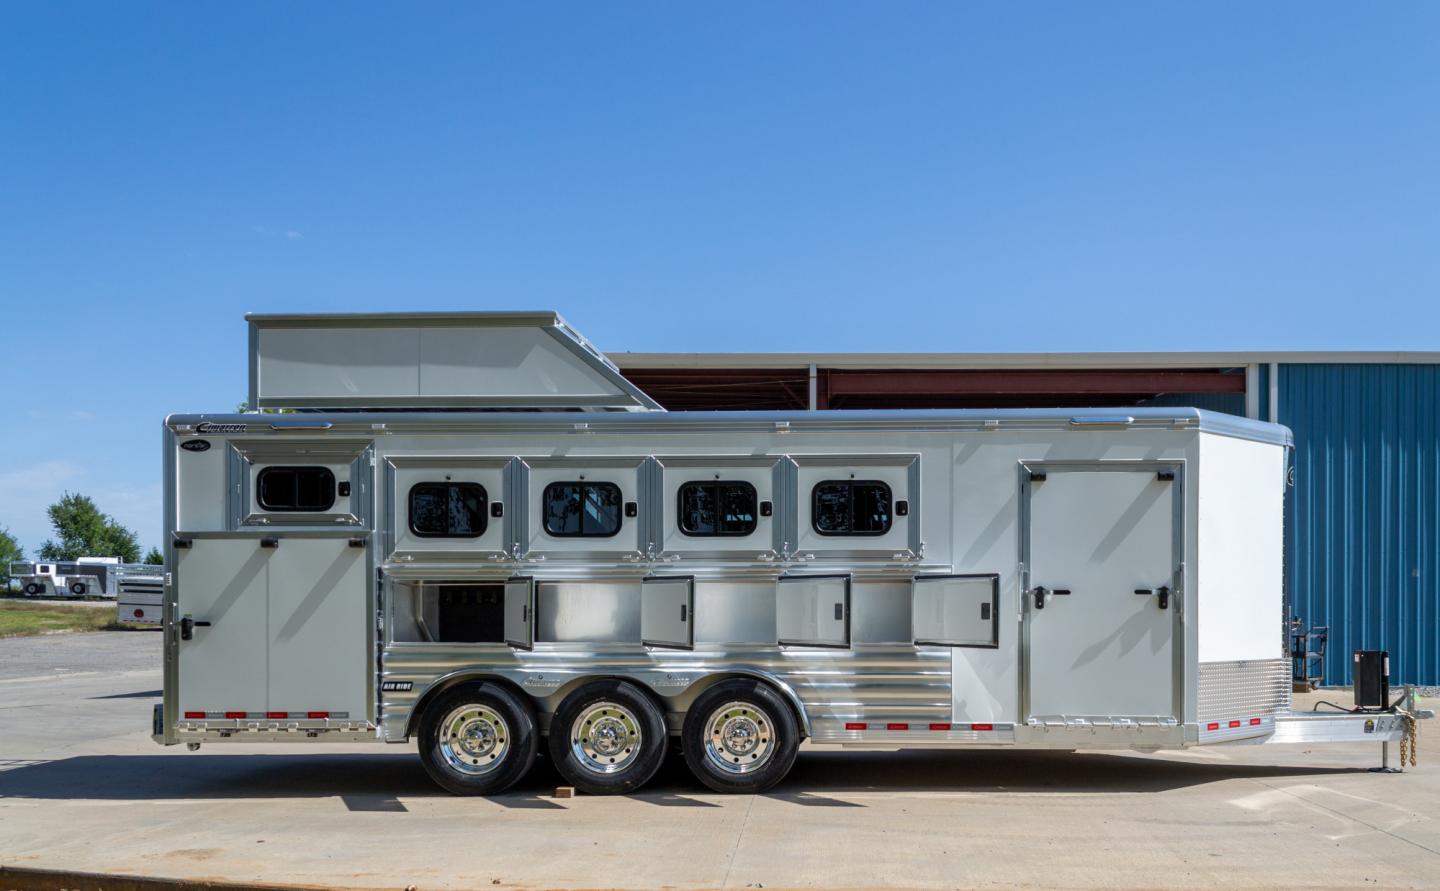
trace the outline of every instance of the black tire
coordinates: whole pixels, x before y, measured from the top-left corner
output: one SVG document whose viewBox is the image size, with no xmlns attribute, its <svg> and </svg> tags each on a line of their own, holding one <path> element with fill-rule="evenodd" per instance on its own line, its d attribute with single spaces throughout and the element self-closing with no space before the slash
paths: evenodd
<svg viewBox="0 0 1440 891">
<path fill-rule="evenodd" d="M 637 790 L 652 778 L 663 763 L 667 745 L 667 730 L 664 714 L 651 698 L 637 686 L 626 681 L 606 680 L 586 684 L 567 696 L 556 711 L 550 727 L 549 750 L 556 768 L 567 781 L 583 792 L 594 795 L 624 794 Z"/>
<path fill-rule="evenodd" d="M 462 685 L 445 691 L 427 706 L 421 718 L 418 748 L 424 769 L 438 785 L 455 795 L 495 795 L 511 787 L 527 773 L 535 760 L 538 744 L 538 736 L 531 710 L 522 699 L 494 682 Z"/>
<path fill-rule="evenodd" d="M 759 680 L 740 678 L 721 682 L 705 691 L 696 699 L 687 712 L 682 734 L 686 762 L 693 775 L 712 790 L 723 793 L 754 794 L 773 787 L 787 775 L 797 756 L 800 734 L 798 723 L 788 701 L 771 686 Z M 728 726 L 735 731 L 728 744 L 723 730 Z"/>
<path fill-rule="evenodd" d="M 84 596 L 87 592 L 88 588 L 86 584 L 82 582 L 75 582 L 70 587 L 71 593 L 76 596 Z"/>
<path fill-rule="evenodd" d="M 34 583 L 30 583 L 25 586 L 25 594 L 33 596 L 40 594 L 43 590 L 40 585 Z"/>
</svg>

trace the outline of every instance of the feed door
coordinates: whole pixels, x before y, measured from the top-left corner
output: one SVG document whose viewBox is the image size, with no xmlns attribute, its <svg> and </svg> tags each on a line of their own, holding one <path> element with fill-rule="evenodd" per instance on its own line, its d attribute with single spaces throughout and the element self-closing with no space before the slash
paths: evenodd
<svg viewBox="0 0 1440 891">
<path fill-rule="evenodd" d="M 1029 586 L 1025 593 L 1027 717 L 1032 721 L 1085 720 L 1113 724 L 1118 719 L 1148 724 L 1169 722 L 1179 715 L 1176 667 L 1179 596 L 1175 588 L 1180 572 L 1181 497 L 1178 466 L 1081 464 L 1030 467 L 1027 489 L 1028 517 L 1024 547 Z"/>
<path fill-rule="evenodd" d="M 692 577 L 644 578 L 641 589 L 641 635 L 644 646 L 656 648 L 693 649 L 694 581 Z"/>
<path fill-rule="evenodd" d="M 219 718 L 229 711 L 264 717 L 267 695 L 267 570 L 272 551 L 260 548 L 258 538 L 241 538 L 194 538 L 186 549 L 177 547 L 173 581 L 177 589 L 180 638 L 178 645 L 178 710 L 181 715 L 201 712 Z"/>
<path fill-rule="evenodd" d="M 777 581 L 776 602 L 776 622 L 778 642 L 782 645 L 845 648 L 850 647 L 850 575 L 782 577 Z"/>
<path fill-rule="evenodd" d="M 513 577 L 505 581 L 504 594 L 504 631 L 506 643 L 512 648 L 529 651 L 534 647 L 534 621 L 535 611 L 534 580 L 529 577 Z"/>
</svg>

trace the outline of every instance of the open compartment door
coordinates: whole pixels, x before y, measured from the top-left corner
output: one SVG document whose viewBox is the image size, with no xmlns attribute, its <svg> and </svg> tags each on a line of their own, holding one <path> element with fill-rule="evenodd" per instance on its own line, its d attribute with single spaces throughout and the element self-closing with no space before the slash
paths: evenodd
<svg viewBox="0 0 1440 891">
<path fill-rule="evenodd" d="M 514 648 L 524 650 L 533 650 L 535 617 L 534 579 L 528 577 L 514 577 L 506 580 L 504 587 L 504 625 L 505 643 Z"/>
<path fill-rule="evenodd" d="M 844 648 L 850 647 L 850 593 L 851 579 L 849 575 L 784 576 L 777 580 L 776 601 L 776 622 L 778 643 L 783 646 L 806 646 Z"/>
<path fill-rule="evenodd" d="M 694 649 L 694 578 L 686 577 L 644 578 L 641 588 L 641 642 L 648 647 L 682 649 Z"/>
<path fill-rule="evenodd" d="M 912 626 L 916 645 L 939 645 L 957 647 L 998 648 L 999 574 L 970 575 L 916 576 L 912 584 Z"/>
</svg>

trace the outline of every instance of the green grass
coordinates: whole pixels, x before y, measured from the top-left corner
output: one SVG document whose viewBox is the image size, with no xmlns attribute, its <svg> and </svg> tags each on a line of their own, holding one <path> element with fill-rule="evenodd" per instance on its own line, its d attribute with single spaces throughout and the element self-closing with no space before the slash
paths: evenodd
<svg viewBox="0 0 1440 891">
<path fill-rule="evenodd" d="M 38 604 L 14 600 L 0 600 L 0 638 L 43 634 L 48 633 L 110 630 L 124 627 L 116 623 L 116 614 L 113 608 L 81 606 Z"/>
</svg>

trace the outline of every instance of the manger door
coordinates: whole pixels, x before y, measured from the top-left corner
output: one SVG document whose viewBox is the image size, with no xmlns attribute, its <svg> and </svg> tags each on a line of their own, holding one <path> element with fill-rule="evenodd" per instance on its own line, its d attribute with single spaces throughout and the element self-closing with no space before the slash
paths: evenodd
<svg viewBox="0 0 1440 891">
<path fill-rule="evenodd" d="M 187 548 L 176 547 L 177 623 L 180 627 L 178 647 L 178 714 L 197 712 L 217 717 L 226 712 L 240 711 L 262 718 L 267 706 L 267 569 L 274 550 L 262 548 L 256 537 L 231 538 L 193 538 Z"/>
<path fill-rule="evenodd" d="M 1142 721 L 1174 719 L 1178 713 L 1174 649 L 1179 608 L 1173 587 L 1178 576 L 1180 495 L 1175 468 L 1101 469 L 1093 465 L 1067 465 L 1070 469 L 1046 467 L 1040 478 L 1030 474 L 1027 542 L 1030 589 L 1025 592 L 1028 718 L 1124 718 Z"/>
<path fill-rule="evenodd" d="M 777 581 L 776 602 L 777 641 L 782 645 L 846 648 L 850 647 L 850 576 L 804 576 L 782 577 Z"/>
<path fill-rule="evenodd" d="M 331 718 L 359 722 L 369 720 L 368 705 L 373 682 L 370 660 L 374 644 L 374 621 L 368 595 L 366 548 L 352 546 L 348 538 L 280 536 L 269 560 L 269 645 L 268 710 L 301 717 L 315 711 L 328 711 Z"/>
<path fill-rule="evenodd" d="M 998 648 L 998 574 L 976 575 L 921 576 L 914 578 L 912 586 L 912 625 L 914 641 L 917 645 L 935 645 L 982 648 Z"/>
<path fill-rule="evenodd" d="M 515 577 L 505 581 L 504 598 L 504 628 L 505 642 L 513 648 L 532 651 L 534 643 L 534 622 L 535 612 L 533 579 L 528 577 Z"/>
<path fill-rule="evenodd" d="M 694 642 L 693 628 L 694 584 L 693 577 L 644 578 L 641 588 L 641 635 L 644 646 L 661 648 L 692 649 Z"/>
</svg>

